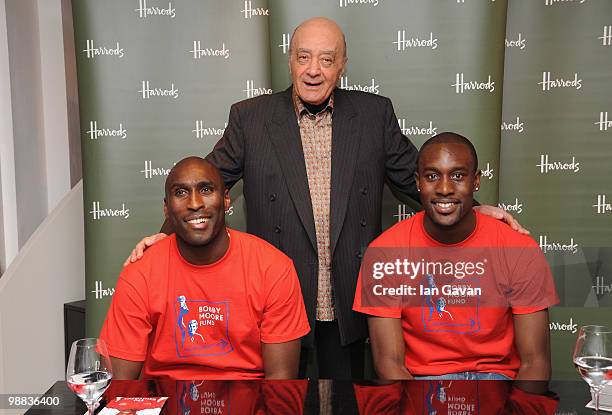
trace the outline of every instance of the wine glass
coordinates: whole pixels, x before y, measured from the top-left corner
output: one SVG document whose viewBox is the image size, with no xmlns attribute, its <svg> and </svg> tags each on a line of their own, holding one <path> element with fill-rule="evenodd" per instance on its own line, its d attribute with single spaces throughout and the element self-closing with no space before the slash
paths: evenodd
<svg viewBox="0 0 612 415">
<path fill-rule="evenodd" d="M 67 383 L 69 387 L 80 399 L 84 401 L 87 407 L 89 415 L 93 414 L 98 402 L 102 395 L 108 387 L 112 378 L 112 370 L 110 358 L 106 344 L 102 339 L 92 338 L 86 338 L 74 341 L 72 344 L 66 374 Z"/>
<path fill-rule="evenodd" d="M 599 398 L 602 387 L 612 380 L 612 331 L 608 328 L 604 326 L 595 325 L 581 326 L 577 339 L 573 356 L 573 362 L 578 372 L 581 376 L 589 385 L 594 398 L 596 413 L 599 409 Z"/>
</svg>

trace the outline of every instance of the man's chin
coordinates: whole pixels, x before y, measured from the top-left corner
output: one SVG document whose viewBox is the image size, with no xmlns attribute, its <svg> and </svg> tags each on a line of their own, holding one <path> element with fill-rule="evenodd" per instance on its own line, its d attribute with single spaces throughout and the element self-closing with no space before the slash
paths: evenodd
<svg viewBox="0 0 612 415">
<path fill-rule="evenodd" d="M 194 247 L 200 247 L 205 246 L 209 243 L 211 239 L 210 236 L 202 235 L 203 236 L 191 235 L 182 235 L 179 233 L 177 233 L 177 237 L 181 239 L 186 245 Z"/>
<path fill-rule="evenodd" d="M 444 227 L 451 227 L 457 224 L 460 220 L 460 216 L 456 213 L 451 214 L 447 215 L 440 214 L 436 212 L 428 212 L 428 216 L 432 223 L 437 226 Z"/>
</svg>

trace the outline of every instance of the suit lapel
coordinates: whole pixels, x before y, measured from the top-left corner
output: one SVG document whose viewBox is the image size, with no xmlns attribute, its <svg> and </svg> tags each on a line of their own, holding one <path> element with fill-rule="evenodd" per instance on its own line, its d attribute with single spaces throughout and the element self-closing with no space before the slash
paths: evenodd
<svg viewBox="0 0 612 415">
<path fill-rule="evenodd" d="M 360 142 L 359 123 L 356 112 L 345 91 L 336 89 L 334 96 L 334 110 L 332 124 L 332 160 L 330 214 L 330 225 L 331 231 L 330 240 L 332 257 L 336 246 L 346 214 L 349 196 L 354 175 L 357 156 Z"/>
<path fill-rule="evenodd" d="M 316 237 L 312 205 L 310 195 L 303 151 L 298 124 L 292 100 L 292 89 L 290 88 L 281 94 L 275 109 L 273 118 L 268 124 L 269 137 L 272 142 L 290 194 L 297 212 L 315 250 L 317 249 Z"/>
</svg>

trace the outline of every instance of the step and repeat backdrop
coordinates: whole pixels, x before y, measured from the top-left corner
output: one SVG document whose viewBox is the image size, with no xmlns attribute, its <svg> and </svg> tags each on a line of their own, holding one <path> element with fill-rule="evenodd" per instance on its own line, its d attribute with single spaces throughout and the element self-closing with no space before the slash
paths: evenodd
<svg viewBox="0 0 612 415">
<path fill-rule="evenodd" d="M 224 132 L 231 103 L 256 96 L 281 91 L 290 85 L 287 61 L 290 37 L 297 24 L 312 16 L 326 16 L 337 21 L 346 34 L 349 62 L 338 87 L 365 91 L 391 97 L 401 130 L 417 146 L 441 131 L 455 131 L 471 139 L 476 146 L 484 179 L 476 198 L 482 203 L 497 204 L 517 217 L 539 243 L 551 265 L 562 302 L 550 312 L 555 378 L 576 377 L 570 357 L 580 324 L 612 324 L 612 130 L 612 2 L 606 0 L 313 0 L 306 3 L 293 0 L 114 0 L 110 1 L 72 0 L 77 56 L 85 198 L 87 335 L 98 335 L 124 260 L 139 239 L 160 230 L 165 178 L 175 162 L 189 155 L 207 155 Z M 382 221 L 386 228 L 414 213 L 387 190 Z M 232 206 L 227 215 L 229 225 L 246 231 L 241 183 L 232 188 Z"/>
</svg>

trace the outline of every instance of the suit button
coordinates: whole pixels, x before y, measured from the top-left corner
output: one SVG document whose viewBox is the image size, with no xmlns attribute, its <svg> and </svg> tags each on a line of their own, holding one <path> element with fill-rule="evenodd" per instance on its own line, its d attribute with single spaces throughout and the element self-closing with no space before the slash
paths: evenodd
<svg viewBox="0 0 612 415">
<path fill-rule="evenodd" d="M 355 255 L 358 259 L 362 259 L 363 255 L 360 251 L 357 251 L 356 250 Z"/>
<path fill-rule="evenodd" d="M 276 193 L 271 193 L 269 197 L 271 202 L 274 202 L 277 198 L 277 197 Z"/>
<path fill-rule="evenodd" d="M 276 226 L 274 230 L 274 232 L 278 234 L 279 232 L 280 234 L 281 230 L 280 226 Z"/>
<path fill-rule="evenodd" d="M 360 189 L 360 191 L 362 195 L 366 195 L 368 191 L 367 187 L 364 187 Z"/>
<path fill-rule="evenodd" d="M 365 219 L 363 219 L 360 221 L 360 225 L 363 227 L 365 227 L 367 223 Z"/>
</svg>

